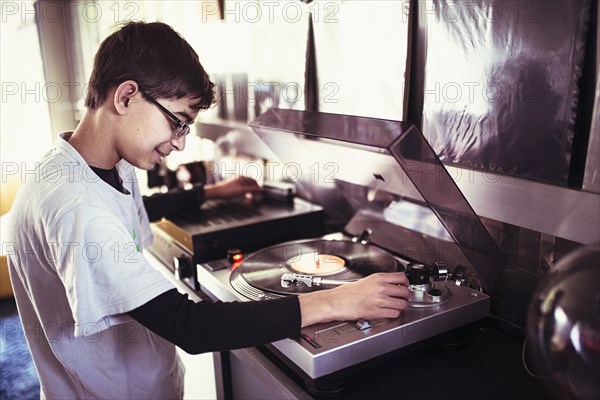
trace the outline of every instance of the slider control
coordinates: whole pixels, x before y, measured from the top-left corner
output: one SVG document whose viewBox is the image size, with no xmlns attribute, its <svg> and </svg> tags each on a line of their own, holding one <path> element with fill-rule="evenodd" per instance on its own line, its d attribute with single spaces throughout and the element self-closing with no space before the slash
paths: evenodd
<svg viewBox="0 0 600 400">
<path fill-rule="evenodd" d="M 367 320 L 360 319 L 356 321 L 355 325 L 358 329 L 362 331 L 367 329 L 371 328 L 371 325 L 369 321 Z"/>
</svg>

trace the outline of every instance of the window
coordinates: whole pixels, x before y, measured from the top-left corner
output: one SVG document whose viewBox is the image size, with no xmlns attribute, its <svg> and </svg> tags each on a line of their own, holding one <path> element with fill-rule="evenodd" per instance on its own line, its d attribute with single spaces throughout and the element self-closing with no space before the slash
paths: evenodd
<svg viewBox="0 0 600 400">
<path fill-rule="evenodd" d="M 48 104 L 64 94 L 65 88 L 55 83 L 45 81 L 39 43 L 38 33 L 35 19 L 33 1 L 22 2 L 2 2 L 2 15 L 0 52 L 1 64 L 0 71 L 2 90 L 2 97 L 0 107 L 0 156 L 2 172 L 0 210 L 0 214 L 7 212 L 11 206 L 18 186 L 34 168 L 35 163 L 51 146 L 54 134 L 51 129 Z"/>
</svg>

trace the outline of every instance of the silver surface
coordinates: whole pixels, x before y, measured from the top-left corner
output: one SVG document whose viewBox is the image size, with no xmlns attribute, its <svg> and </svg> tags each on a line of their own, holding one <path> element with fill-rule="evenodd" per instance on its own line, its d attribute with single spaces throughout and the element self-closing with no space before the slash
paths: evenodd
<svg viewBox="0 0 600 400">
<path fill-rule="evenodd" d="M 589 245 L 600 240 L 600 194 L 559 187 L 514 177 L 446 166 L 450 174 L 475 211 L 477 215 Z"/>
<path fill-rule="evenodd" d="M 371 328 L 360 330 L 355 321 L 320 324 L 304 328 L 301 331 L 315 340 L 321 347 L 315 348 L 305 340 L 286 339 L 269 344 L 311 378 L 316 379 L 343 369 L 419 342 L 489 316 L 490 298 L 486 295 L 468 288 L 455 286 L 452 282 L 446 282 L 436 282 L 436 286 L 447 289 L 453 293 L 448 302 L 435 307 L 419 308 L 412 308 L 406 311 L 397 319 L 385 319 L 370 321 Z M 234 290 L 229 283 L 230 269 L 211 272 L 201 265 L 197 266 L 198 279 L 203 290 L 216 299 L 223 301 L 250 301 Z"/>
<path fill-rule="evenodd" d="M 453 294 L 449 302 L 438 307 L 424 308 L 410 308 L 402 313 L 401 318 L 392 320 L 386 319 L 370 321 L 372 328 L 362 331 L 356 327 L 355 322 L 336 322 L 303 328 L 302 332 L 308 335 L 320 344 L 321 348 L 316 349 L 305 341 L 283 340 L 271 344 L 312 378 L 315 379 L 427 339 L 486 317 L 489 315 L 490 302 L 488 295 L 463 287 L 458 287 L 448 282 L 444 282 Z"/>
</svg>

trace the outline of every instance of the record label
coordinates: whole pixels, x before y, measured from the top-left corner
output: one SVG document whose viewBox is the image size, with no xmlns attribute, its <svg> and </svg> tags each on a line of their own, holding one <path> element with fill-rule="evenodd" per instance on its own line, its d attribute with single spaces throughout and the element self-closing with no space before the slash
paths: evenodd
<svg viewBox="0 0 600 400">
<path fill-rule="evenodd" d="M 318 253 L 319 252 L 311 252 L 313 253 L 304 254 L 288 261 L 288 263 L 293 270 L 304 274 L 317 275 L 327 275 L 335 273 L 340 273 L 344 269 L 346 264 L 345 260 L 340 257 L 334 255 Z"/>
</svg>

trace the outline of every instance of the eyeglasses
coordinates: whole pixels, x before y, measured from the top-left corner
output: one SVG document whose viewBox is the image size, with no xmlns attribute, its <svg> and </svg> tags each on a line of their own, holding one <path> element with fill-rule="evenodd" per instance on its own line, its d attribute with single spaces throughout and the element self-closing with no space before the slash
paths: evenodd
<svg viewBox="0 0 600 400">
<path fill-rule="evenodd" d="M 152 97 L 146 93 L 140 88 L 138 88 L 144 97 L 159 108 L 160 110 L 174 122 L 176 126 L 175 135 L 178 139 L 189 134 L 191 128 L 187 124 L 182 121 L 175 115 L 162 105 L 156 100 Z"/>
</svg>

